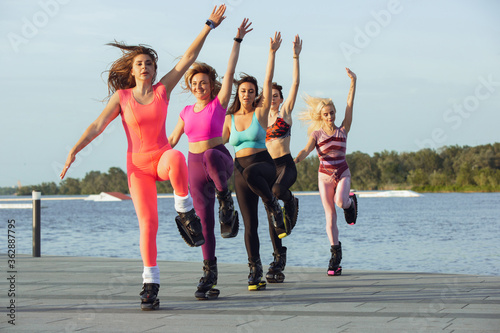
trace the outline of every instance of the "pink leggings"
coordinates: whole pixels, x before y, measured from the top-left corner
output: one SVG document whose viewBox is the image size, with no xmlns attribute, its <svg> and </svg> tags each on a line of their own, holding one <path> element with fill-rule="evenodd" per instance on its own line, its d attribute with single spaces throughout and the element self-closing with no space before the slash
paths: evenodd
<svg viewBox="0 0 500 333">
<path fill-rule="evenodd" d="M 149 267 L 156 266 L 157 251 L 156 242 L 156 238 L 158 227 L 157 192 L 156 187 L 156 181 L 161 181 L 170 180 L 176 195 L 184 197 L 188 195 L 188 174 L 187 167 L 184 155 L 179 151 L 170 148 L 170 145 L 152 153 L 127 153 L 127 171 L 129 188 L 139 222 L 140 234 L 140 250 L 144 266 Z"/>
<path fill-rule="evenodd" d="M 335 204 L 340 208 L 344 209 L 349 207 L 351 203 L 349 196 L 350 191 L 351 175 L 349 169 L 348 169 L 343 172 L 338 181 L 332 176 L 318 171 L 318 183 L 319 191 L 325 213 L 326 223 L 326 232 L 331 245 L 337 245 L 339 242 L 339 233 L 337 225 L 337 216 L 335 208 Z"/>
</svg>

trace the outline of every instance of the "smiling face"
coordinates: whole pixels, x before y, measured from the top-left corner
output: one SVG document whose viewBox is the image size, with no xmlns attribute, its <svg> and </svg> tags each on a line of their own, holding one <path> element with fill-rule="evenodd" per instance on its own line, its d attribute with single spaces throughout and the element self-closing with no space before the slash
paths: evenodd
<svg viewBox="0 0 500 333">
<path fill-rule="evenodd" d="M 191 90 L 194 96 L 199 100 L 205 100 L 210 99 L 212 88 L 209 77 L 207 74 L 203 73 L 197 73 L 192 77 L 191 84 Z"/>
<path fill-rule="evenodd" d="M 320 113 L 323 123 L 329 127 L 333 127 L 334 126 L 335 116 L 336 111 L 333 105 L 332 104 L 328 104 L 328 105 L 323 106 Z"/>
<path fill-rule="evenodd" d="M 272 89 L 272 93 L 271 108 L 273 110 L 278 110 L 280 105 L 283 101 L 283 100 L 280 95 L 280 91 L 277 89 Z"/>
<path fill-rule="evenodd" d="M 255 102 L 257 91 L 256 93 L 256 88 L 254 84 L 250 82 L 245 82 L 241 83 L 238 89 L 238 94 L 239 100 L 242 106 L 246 108 L 251 108 L 253 105 L 254 100 Z"/>
<path fill-rule="evenodd" d="M 155 74 L 155 65 L 153 59 L 149 55 L 145 54 L 139 54 L 134 58 L 131 73 L 133 77 L 137 80 L 152 80 Z"/>
</svg>

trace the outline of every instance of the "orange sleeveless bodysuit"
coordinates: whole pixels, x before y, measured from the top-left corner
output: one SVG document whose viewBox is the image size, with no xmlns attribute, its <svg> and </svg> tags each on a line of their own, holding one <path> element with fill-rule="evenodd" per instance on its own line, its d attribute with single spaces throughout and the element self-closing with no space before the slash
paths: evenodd
<svg viewBox="0 0 500 333">
<path fill-rule="evenodd" d="M 128 139 L 127 162 L 127 173 L 130 192 L 139 221 L 140 233 L 140 243 L 141 255 L 145 266 L 149 267 L 156 266 L 157 249 L 156 244 L 156 236 L 158 228 L 158 217 L 156 181 L 170 180 L 176 195 L 181 196 L 188 196 L 188 175 L 185 157 L 181 152 L 171 148 L 166 135 L 165 127 L 168 105 L 168 101 L 165 87 L 160 83 L 153 85 L 154 97 L 152 102 L 146 105 L 142 105 L 135 100 L 132 89 L 118 90 L 120 102 L 122 121 Z"/>
</svg>

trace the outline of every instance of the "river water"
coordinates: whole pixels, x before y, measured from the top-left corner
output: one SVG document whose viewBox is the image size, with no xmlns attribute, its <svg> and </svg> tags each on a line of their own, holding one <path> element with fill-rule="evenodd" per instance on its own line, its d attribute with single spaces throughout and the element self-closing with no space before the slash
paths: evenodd
<svg viewBox="0 0 500 333">
<path fill-rule="evenodd" d="M 359 211 L 357 224 L 352 226 L 345 223 L 342 210 L 338 209 L 340 238 L 343 250 L 342 269 L 471 274 L 500 276 L 500 193 L 433 193 L 414 198 L 358 198 Z M 42 223 L 41 255 L 82 256 L 140 258 L 138 225 L 132 201 L 98 202 L 79 200 L 46 200 L 42 197 L 41 219 Z M 283 239 L 283 244 L 288 247 L 287 265 L 297 266 L 322 267 L 326 270 L 330 256 L 330 247 L 325 230 L 324 213 L 319 196 L 315 193 L 297 194 L 300 201 L 299 220 L 291 235 Z M 202 261 L 201 248 L 189 248 L 181 238 L 174 221 L 176 215 L 172 198 L 159 198 L 160 225 L 158 235 L 158 259 L 176 261 Z M 7 221 L 14 219 L 16 227 L 16 253 L 32 254 L 32 211 L 28 209 L 0 209 L 2 220 L 0 235 L 1 243 L 7 244 Z M 222 239 L 216 225 L 217 249 L 216 254 L 220 263 L 247 263 L 243 234 L 243 224 L 240 220 L 240 232 L 236 238 Z M 264 265 L 272 261 L 272 250 L 264 206 L 260 204 L 259 209 L 261 256 Z M 0 253 L 6 253 L 8 247 L 4 245 Z"/>
</svg>

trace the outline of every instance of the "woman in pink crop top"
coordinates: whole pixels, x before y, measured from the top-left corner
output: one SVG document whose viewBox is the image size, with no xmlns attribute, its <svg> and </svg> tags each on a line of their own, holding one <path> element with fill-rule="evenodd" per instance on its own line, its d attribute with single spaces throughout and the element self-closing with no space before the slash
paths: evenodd
<svg viewBox="0 0 500 333">
<path fill-rule="evenodd" d="M 294 197 L 289 189 L 295 183 L 297 176 L 297 170 L 290 151 L 290 146 L 292 119 L 292 113 L 298 92 L 300 78 L 299 57 L 302 47 L 302 41 L 296 34 L 293 44 L 293 81 L 287 98 L 284 102 L 281 86 L 274 82 L 272 88 L 272 98 L 266 134 L 266 144 L 268 151 L 276 165 L 276 180 L 272 188 L 273 193 L 278 199 L 283 201 L 285 217 L 292 230 L 296 223 L 298 212 L 298 199 Z M 270 228 L 270 235 L 274 252 L 273 251 L 274 260 L 270 264 L 269 270 L 265 277 L 269 283 L 283 282 L 285 277 L 282 271 L 285 269 L 287 248 L 282 246 L 282 240 L 278 236 L 273 228 Z"/>
<path fill-rule="evenodd" d="M 111 94 L 108 103 L 100 115 L 87 129 L 70 152 L 60 176 L 62 180 L 78 153 L 102 132 L 112 120 L 121 115 L 128 142 L 127 159 L 127 171 L 129 188 L 139 222 L 140 236 L 140 251 L 144 266 L 143 275 L 143 286 L 141 294 L 141 310 L 151 310 L 159 308 L 158 294 L 160 279 L 160 273 L 156 262 L 157 256 L 156 236 L 158 228 L 158 219 L 156 181 L 170 180 L 174 190 L 175 208 L 178 213 L 176 222 L 183 237 L 190 246 L 199 246 L 204 242 L 200 221 L 193 208 L 193 204 L 188 189 L 188 175 L 184 154 L 171 148 L 165 133 L 165 124 L 170 94 L 183 75 L 196 59 L 210 31 L 223 21 L 226 7 L 222 5 L 214 8 L 202 30 L 174 68 L 154 84 L 157 72 L 157 55 L 154 50 L 143 45 L 131 46 L 120 43 L 107 44 L 121 49 L 123 56 L 114 62 L 109 70 L 108 87 Z"/>
<path fill-rule="evenodd" d="M 189 143 L 188 165 L 189 183 L 195 209 L 201 220 L 205 242 L 202 246 L 203 260 L 203 275 L 198 284 L 195 297 L 199 299 L 217 299 L 220 290 L 214 288 L 218 280 L 217 261 L 215 254 L 216 243 L 214 231 L 215 223 L 214 210 L 215 192 L 219 202 L 219 217 L 222 237 L 227 238 L 236 237 L 239 228 L 238 215 L 234 208 L 231 192 L 228 188 L 228 180 L 233 172 L 233 158 L 222 142 L 222 131 L 227 108 L 231 96 L 232 84 L 240 49 L 240 45 L 245 35 L 252 30 L 248 19 L 244 19 L 237 31 L 227 68 L 221 85 L 217 80 L 217 74 L 214 68 L 204 63 L 196 63 L 186 72 L 185 79 L 186 88 L 193 93 L 197 100 L 196 104 L 187 106 L 182 110 L 177 125 L 168 139 L 173 148 L 178 142 L 183 133 L 187 135 Z"/>
<path fill-rule="evenodd" d="M 337 217 L 335 209 L 335 204 L 344 210 L 346 222 L 351 225 L 356 223 L 357 215 L 357 200 L 355 194 L 350 193 L 351 175 L 345 158 L 347 136 L 352 123 L 353 106 L 357 77 L 350 69 L 346 68 L 347 73 L 351 80 L 344 120 L 338 128 L 334 123 L 336 116 L 336 109 L 331 99 L 309 97 L 305 99 L 309 109 L 301 115 L 301 119 L 311 122 L 308 132 L 310 136 L 305 148 L 301 150 L 295 159 L 296 164 L 305 159 L 312 150 L 316 148 L 320 162 L 318 174 L 318 184 L 320 195 L 325 212 L 326 222 L 326 230 L 331 248 L 331 257 L 327 273 L 331 276 L 341 275 L 342 270 L 341 264 L 342 254 L 341 243 L 339 239 L 339 233 L 337 225 Z"/>
</svg>

